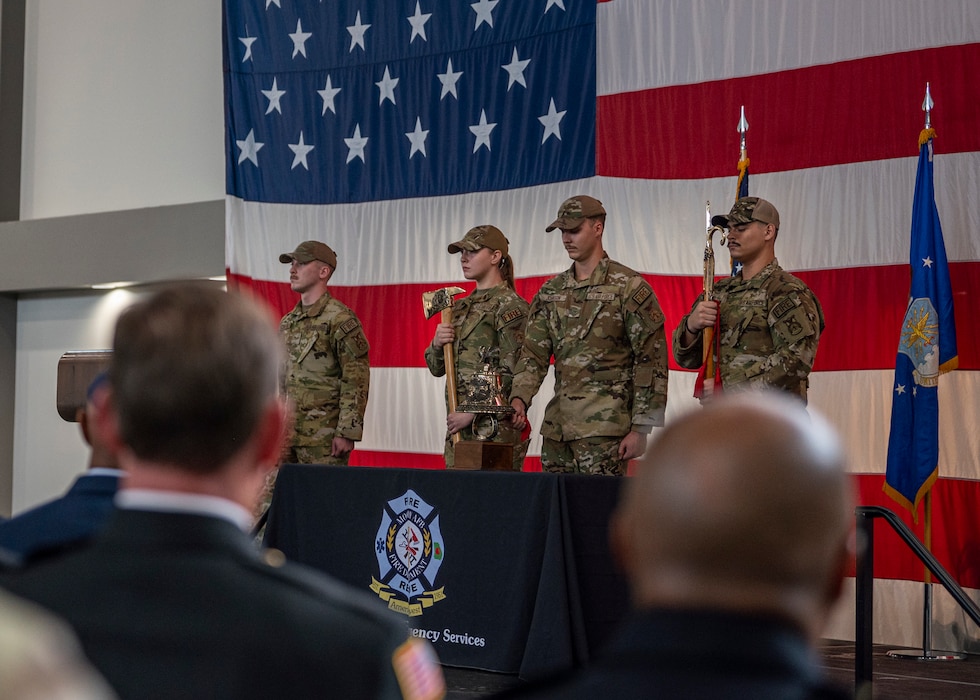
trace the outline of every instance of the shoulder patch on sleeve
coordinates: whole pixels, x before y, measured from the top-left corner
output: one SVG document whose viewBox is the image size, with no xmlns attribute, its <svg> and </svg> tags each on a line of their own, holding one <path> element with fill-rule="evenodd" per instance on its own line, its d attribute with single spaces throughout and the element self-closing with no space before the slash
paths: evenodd
<svg viewBox="0 0 980 700">
<path fill-rule="evenodd" d="M 631 298 L 637 306 L 642 305 L 652 294 L 652 290 L 647 286 L 642 286 L 633 294 Z"/>
<path fill-rule="evenodd" d="M 430 644 L 422 639 L 410 638 L 395 650 L 392 657 L 394 671 L 404 698 L 408 700 L 440 700 L 445 696 L 446 686 L 444 677 L 436 656 Z"/>
<path fill-rule="evenodd" d="M 342 333 L 346 334 L 351 332 L 359 327 L 359 321 L 355 318 L 351 318 L 346 321 L 340 325 L 340 329 Z"/>
<path fill-rule="evenodd" d="M 796 297 L 785 297 L 772 308 L 771 312 L 770 312 L 773 318 L 778 320 L 793 310 L 799 305 L 799 301 L 794 298 Z"/>
<path fill-rule="evenodd" d="M 524 317 L 524 312 L 518 308 L 514 308 L 502 314 L 500 321 L 501 325 L 505 325 L 510 323 L 513 321 Z"/>
</svg>

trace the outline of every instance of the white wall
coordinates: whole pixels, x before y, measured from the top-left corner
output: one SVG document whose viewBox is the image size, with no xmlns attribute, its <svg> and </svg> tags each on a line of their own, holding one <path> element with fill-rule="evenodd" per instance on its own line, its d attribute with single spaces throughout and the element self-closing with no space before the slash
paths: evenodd
<svg viewBox="0 0 980 700">
<path fill-rule="evenodd" d="M 28 0 L 26 20 L 21 219 L 30 219 L 213 200 L 224 197 L 223 110 L 221 44 L 221 2 L 215 0 Z"/>
<path fill-rule="evenodd" d="M 224 158 L 221 41 L 221 2 L 212 0 L 27 0 L 21 219 L 38 219 L 217 200 L 224 198 Z M 65 423 L 55 411 L 56 365 L 64 351 L 109 347 L 111 326 L 127 292 L 103 294 L 81 291 L 26 295 L 18 298 L 17 317 L 14 459 L 12 508 L 15 513 L 61 493 L 86 463 L 87 452 L 75 424 Z M 86 240 L 68 241 L 74 255 L 85 256 Z M 23 265 L 45 265 L 42 250 Z M 134 247 L 138 246 L 139 229 L 133 229 Z"/>
<path fill-rule="evenodd" d="M 14 468 L 12 509 L 14 513 L 60 494 L 87 465 L 88 451 L 76 423 L 66 422 L 58 415 L 56 405 L 57 362 L 66 351 L 103 349 L 111 347 L 112 328 L 119 312 L 139 296 L 127 290 L 115 290 L 110 292 L 70 295 L 47 295 L 21 299 L 18 304 L 17 339 L 17 364 L 14 437 Z"/>
</svg>

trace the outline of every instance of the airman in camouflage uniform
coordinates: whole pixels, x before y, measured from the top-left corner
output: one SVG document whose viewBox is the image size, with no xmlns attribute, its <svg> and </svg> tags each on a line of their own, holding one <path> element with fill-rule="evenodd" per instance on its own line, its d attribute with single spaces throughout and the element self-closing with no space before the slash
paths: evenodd
<svg viewBox="0 0 980 700">
<path fill-rule="evenodd" d="M 774 243 L 779 227 L 779 214 L 771 203 L 755 196 L 738 199 L 729 214 L 714 217 L 711 223 L 729 228 L 729 246 L 732 258 L 742 266 L 742 271 L 732 277 L 719 280 L 714 287 L 715 301 L 705 303 L 702 295 L 696 300 L 691 313 L 683 318 L 673 334 L 674 357 L 682 367 L 694 369 L 703 364 L 703 329 L 717 324 L 718 366 L 724 392 L 778 388 L 807 401 L 808 377 L 813 365 L 825 319 L 819 302 L 807 285 L 780 267 L 774 253 Z"/>
<path fill-rule="evenodd" d="M 281 321 L 279 330 L 288 350 L 289 362 L 284 381 L 286 395 L 295 405 L 295 429 L 285 458 L 288 462 L 346 465 L 355 442 L 361 439 L 369 389 L 368 343 L 359 320 L 349 308 L 334 298 L 327 289 L 327 282 L 336 266 L 336 255 L 327 245 L 316 241 L 306 241 L 293 252 L 280 255 L 280 262 L 291 264 L 291 287 L 301 293 L 301 300 Z"/>
<path fill-rule="evenodd" d="M 545 471 L 613 475 L 625 475 L 628 460 L 643 455 L 651 428 L 663 425 L 667 398 L 668 357 L 663 313 L 652 289 L 640 274 L 608 258 L 601 244 L 606 212 L 599 201 L 585 195 L 568 199 L 560 207 L 557 219 L 546 230 L 562 229 L 562 241 L 573 264 L 568 270 L 545 283 L 532 301 L 521 355 L 511 394 L 518 425 L 526 416 L 526 409 L 546 376 L 552 356 L 555 364 L 555 392 L 546 409 L 541 432 L 543 438 L 542 466 Z"/>
<path fill-rule="evenodd" d="M 490 224 L 471 228 L 463 239 L 447 246 L 450 254 L 460 253 L 464 277 L 477 281 L 477 287 L 471 295 L 454 300 L 450 324 L 440 324 L 424 354 L 427 367 L 435 377 L 446 375 L 443 347 L 447 342 L 453 343 L 459 401 L 463 402 L 472 377 L 483 370 L 487 364 L 500 375 L 505 399 L 509 398 L 512 379 L 524 336 L 524 330 L 529 304 L 514 291 L 514 265 L 508 250 L 508 241 L 499 229 Z M 462 440 L 475 439 L 471 429 L 474 414 L 458 413 L 447 416 L 447 439 L 444 454 L 447 467 L 452 468 L 454 464 L 454 447 L 450 436 L 458 431 Z M 514 469 L 520 471 L 529 442 L 507 421 L 501 420 L 497 434 L 489 440 L 514 445 Z"/>
</svg>

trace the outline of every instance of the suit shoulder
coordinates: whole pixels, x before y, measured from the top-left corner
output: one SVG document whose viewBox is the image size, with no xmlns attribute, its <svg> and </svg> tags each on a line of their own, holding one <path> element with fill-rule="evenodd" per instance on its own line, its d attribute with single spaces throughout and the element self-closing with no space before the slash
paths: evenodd
<svg viewBox="0 0 980 700">
<path fill-rule="evenodd" d="M 394 638 L 403 642 L 406 634 L 404 626 L 373 598 L 365 593 L 352 588 L 325 574 L 296 563 L 276 561 L 281 554 L 267 555 L 267 559 L 275 563 L 269 564 L 261 560 L 246 562 L 246 567 L 256 576 L 265 579 L 280 592 L 283 605 L 292 605 L 309 610 L 311 615 L 316 611 L 352 628 L 358 628 L 366 634 Z"/>
</svg>

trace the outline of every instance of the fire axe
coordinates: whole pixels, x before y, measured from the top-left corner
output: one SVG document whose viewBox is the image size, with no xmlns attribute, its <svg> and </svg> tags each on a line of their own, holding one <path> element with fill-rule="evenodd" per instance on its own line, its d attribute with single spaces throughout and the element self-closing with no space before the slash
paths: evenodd
<svg viewBox="0 0 980 700">
<path fill-rule="evenodd" d="M 464 289 L 454 286 L 423 293 L 422 298 L 423 308 L 426 318 L 430 319 L 437 313 L 441 313 L 441 323 L 451 323 L 451 318 L 454 295 L 464 293 Z M 454 343 L 446 343 L 443 347 L 446 375 L 448 402 L 448 409 L 450 413 L 456 412 L 458 403 L 456 373 L 454 355 Z M 453 445 L 460 441 L 460 437 L 458 432 L 452 435 Z"/>
</svg>

